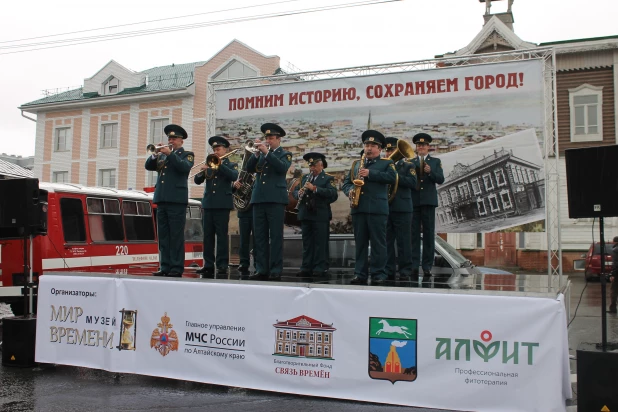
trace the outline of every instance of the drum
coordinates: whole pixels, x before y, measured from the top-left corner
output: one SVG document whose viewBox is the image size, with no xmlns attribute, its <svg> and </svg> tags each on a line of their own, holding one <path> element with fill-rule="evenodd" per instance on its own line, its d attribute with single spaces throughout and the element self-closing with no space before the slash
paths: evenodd
<svg viewBox="0 0 618 412">
<path fill-rule="evenodd" d="M 284 222 L 285 225 L 294 226 L 300 227 L 300 222 L 298 219 L 296 208 L 298 200 L 294 198 L 293 194 L 295 189 L 301 182 L 301 178 L 292 178 L 288 183 L 287 189 L 289 202 L 285 209 L 285 213 Z"/>
</svg>

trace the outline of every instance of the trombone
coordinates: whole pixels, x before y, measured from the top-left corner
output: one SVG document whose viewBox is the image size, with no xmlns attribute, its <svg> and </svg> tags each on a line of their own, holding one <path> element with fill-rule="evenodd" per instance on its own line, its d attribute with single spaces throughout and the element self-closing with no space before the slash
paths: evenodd
<svg viewBox="0 0 618 412">
<path fill-rule="evenodd" d="M 221 157 L 213 153 L 208 155 L 206 159 L 198 164 L 194 165 L 192 169 L 202 166 L 203 164 L 207 164 L 208 166 L 216 171 L 219 167 L 222 161 L 226 158 L 231 156 L 242 149 L 239 148 L 228 153 Z M 189 178 L 192 178 L 198 174 L 204 172 L 201 170 L 189 176 Z"/>
</svg>

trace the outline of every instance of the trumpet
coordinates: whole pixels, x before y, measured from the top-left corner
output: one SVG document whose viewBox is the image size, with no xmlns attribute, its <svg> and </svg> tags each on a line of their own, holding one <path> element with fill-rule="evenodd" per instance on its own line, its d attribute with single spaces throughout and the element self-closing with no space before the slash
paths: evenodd
<svg viewBox="0 0 618 412">
<path fill-rule="evenodd" d="M 206 160 L 194 165 L 192 169 L 194 169 L 206 163 L 208 166 L 216 171 L 220 167 L 221 161 L 242 149 L 238 148 L 220 157 L 214 153 L 207 156 Z M 191 178 L 204 171 L 201 170 L 189 176 Z"/>
<path fill-rule="evenodd" d="M 261 142 L 257 143 L 253 141 L 249 140 L 246 145 L 245 148 L 253 153 L 253 154 L 260 155 L 261 153 L 257 146 L 263 145 L 264 146 L 269 150 L 270 150 L 270 146 L 269 144 L 265 142 Z"/>
<path fill-rule="evenodd" d="M 173 150 L 173 145 L 171 144 L 164 145 L 166 144 L 160 145 L 148 144 L 146 149 L 148 153 L 154 154 L 159 153 L 159 151 L 165 147 L 167 147 L 171 150 Z"/>
</svg>

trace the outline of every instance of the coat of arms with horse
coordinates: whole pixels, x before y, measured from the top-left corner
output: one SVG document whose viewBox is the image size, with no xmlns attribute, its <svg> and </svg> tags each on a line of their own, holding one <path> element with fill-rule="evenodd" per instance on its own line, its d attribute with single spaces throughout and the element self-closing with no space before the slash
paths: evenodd
<svg viewBox="0 0 618 412">
<path fill-rule="evenodd" d="M 417 319 L 386 318 L 372 317 L 369 321 L 369 344 L 368 369 L 369 375 L 372 379 L 387 380 L 394 384 L 397 381 L 414 381 L 417 376 Z"/>
</svg>

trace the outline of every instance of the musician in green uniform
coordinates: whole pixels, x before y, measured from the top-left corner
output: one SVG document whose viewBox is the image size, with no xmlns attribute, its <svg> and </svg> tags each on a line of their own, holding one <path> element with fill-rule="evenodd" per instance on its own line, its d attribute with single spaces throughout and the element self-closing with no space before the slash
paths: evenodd
<svg viewBox="0 0 618 412">
<path fill-rule="evenodd" d="M 389 282 L 394 284 L 396 272 L 396 260 L 402 286 L 409 286 L 412 272 L 411 233 L 412 214 L 413 208 L 411 189 L 417 185 L 416 172 L 411 162 L 402 157 L 394 164 L 398 175 L 397 191 L 389 206 L 389 213 L 387 227 L 387 248 L 388 252 L 386 270 Z M 389 158 L 396 150 L 398 139 L 389 136 L 386 140 L 386 154 Z M 397 256 L 395 256 L 395 240 L 397 245 Z"/>
<path fill-rule="evenodd" d="M 195 175 L 194 180 L 195 184 L 199 185 L 206 181 L 202 200 L 203 218 L 203 230 L 204 234 L 203 249 L 204 266 L 196 272 L 204 278 L 214 278 L 215 264 L 218 274 L 226 274 L 229 264 L 228 231 L 230 210 L 233 209 L 232 184 L 238 177 L 238 166 L 227 158 L 220 160 L 228 151 L 230 144 L 226 138 L 219 136 L 212 136 L 208 142 L 219 160 L 213 164 L 205 163 L 201 168 L 201 172 Z M 216 238 L 216 260 L 215 257 L 215 236 Z"/>
<path fill-rule="evenodd" d="M 266 123 L 261 126 L 261 130 L 264 136 L 264 141 L 257 139 L 255 145 L 258 150 L 249 160 L 247 166 L 247 172 L 256 174 L 251 200 L 253 211 L 256 271 L 249 279 L 254 280 L 280 280 L 283 268 L 283 235 L 285 207 L 289 202 L 286 181 L 286 175 L 291 163 L 292 155 L 281 147 L 281 139 L 286 133 L 280 126 L 272 123 Z"/>
<path fill-rule="evenodd" d="M 165 127 L 164 131 L 168 138 L 168 143 L 172 147 L 164 146 L 158 150 L 158 154 L 150 155 L 145 163 L 145 169 L 158 172 L 153 201 L 157 206 L 157 226 L 160 266 L 158 271 L 152 274 L 157 276 L 181 277 L 184 270 L 185 255 L 184 242 L 184 233 L 188 200 L 188 177 L 194 162 L 194 152 L 184 150 L 183 146 L 184 140 L 188 137 L 187 132 L 180 126 L 171 123 Z"/>
<path fill-rule="evenodd" d="M 362 135 L 362 140 L 364 144 L 364 162 L 354 161 L 349 173 L 345 177 L 342 187 L 343 192 L 351 199 L 351 211 L 356 249 L 355 274 L 350 284 L 367 285 L 370 275 L 372 285 L 385 285 L 387 276 L 385 270 L 387 256 L 386 243 L 386 229 L 389 212 L 388 197 L 388 185 L 396 183 L 397 175 L 393 162 L 388 159 L 380 159 L 380 153 L 385 144 L 385 138 L 380 132 L 373 130 L 367 130 Z M 369 267 L 369 273 L 367 273 L 367 260 L 369 241 L 371 241 L 371 255 Z M 364 184 L 358 190 L 353 181 Z"/>
<path fill-rule="evenodd" d="M 436 185 L 444 182 L 443 168 L 440 160 L 429 155 L 429 144 L 432 140 L 431 136 L 425 133 L 418 133 L 413 138 L 413 142 L 416 146 L 416 157 L 411 161 L 416 171 L 417 177 L 417 184 L 412 190 L 412 199 L 414 207 L 412 221 L 412 282 L 413 286 L 418 286 L 419 265 L 422 267 L 423 281 L 423 287 L 429 287 L 431 280 L 431 270 L 434 262 L 435 244 L 435 210 L 438 205 L 438 201 Z M 423 237 L 422 261 L 420 256 L 421 236 L 421 229 Z M 436 287 L 447 286 L 436 284 Z"/>
<path fill-rule="evenodd" d="M 300 184 L 294 189 L 294 196 L 298 201 L 298 218 L 301 223 L 303 247 L 302 262 L 300 271 L 296 276 L 321 278 L 328 269 L 327 259 L 328 255 L 330 222 L 332 215 L 330 204 L 337 200 L 338 195 L 334 177 L 324 172 L 328 162 L 323 154 L 315 152 L 304 154 L 303 158 L 309 163 L 310 173 L 302 177 Z"/>
</svg>

